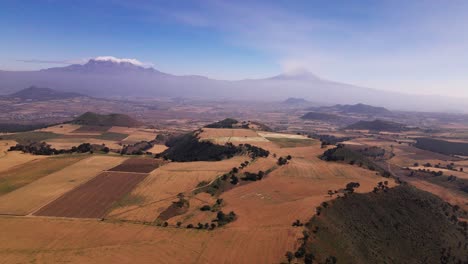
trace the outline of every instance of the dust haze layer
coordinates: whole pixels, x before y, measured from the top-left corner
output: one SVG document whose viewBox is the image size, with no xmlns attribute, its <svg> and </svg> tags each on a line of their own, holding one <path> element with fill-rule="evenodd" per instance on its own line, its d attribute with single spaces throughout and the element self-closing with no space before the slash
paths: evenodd
<svg viewBox="0 0 468 264">
<path fill-rule="evenodd" d="M 414 95 L 383 91 L 375 89 L 367 88 L 321 79 L 310 73 L 304 72 L 297 74 L 285 74 L 263 79 L 250 79 L 235 81 L 216 80 L 201 76 L 192 75 L 178 76 L 161 72 L 151 68 L 146 68 L 126 62 L 99 61 L 93 59 L 84 65 L 76 64 L 64 67 L 51 68 L 37 71 L 0 71 L 0 94 L 12 93 L 30 86 L 48 87 L 62 91 L 81 93 L 86 95 L 102 97 L 121 96 L 144 97 L 180 97 L 206 99 L 223 99 L 260 101 L 283 100 L 289 97 L 298 97 L 327 104 L 345 104 L 364 103 L 383 106 L 394 109 L 408 110 L 468 112 L 465 99 L 452 97 L 421 95 Z"/>
</svg>

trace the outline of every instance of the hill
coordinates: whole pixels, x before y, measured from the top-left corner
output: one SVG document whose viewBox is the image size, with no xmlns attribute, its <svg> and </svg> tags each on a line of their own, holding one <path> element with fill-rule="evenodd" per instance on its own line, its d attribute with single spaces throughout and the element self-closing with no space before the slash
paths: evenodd
<svg viewBox="0 0 468 264">
<path fill-rule="evenodd" d="M 113 114 L 103 115 L 91 112 L 86 112 L 73 120 L 71 123 L 80 125 L 93 126 L 112 126 L 133 127 L 142 126 L 142 123 L 125 114 Z"/>
<path fill-rule="evenodd" d="M 157 155 L 162 158 L 180 162 L 195 161 L 217 161 L 232 157 L 235 155 L 240 153 L 241 149 L 231 144 L 222 146 L 206 141 L 199 141 L 194 133 L 190 133 L 168 139 L 166 142 L 168 149 Z"/>
<path fill-rule="evenodd" d="M 308 112 L 301 117 L 301 119 L 309 120 L 328 121 L 337 121 L 341 119 L 341 117 L 337 115 L 329 113 L 313 112 Z"/>
<path fill-rule="evenodd" d="M 204 127 L 208 128 L 233 128 L 233 126 L 239 123 L 239 121 L 231 118 L 226 118 L 226 119 L 213 123 L 209 124 Z"/>
<path fill-rule="evenodd" d="M 464 263 L 468 262 L 467 247 L 467 227 L 466 222 L 460 222 L 456 219 L 460 216 L 466 217 L 466 213 L 431 194 L 406 185 L 402 185 L 397 187 L 365 194 L 351 194 L 346 197 L 334 200 L 331 205 L 322 208 L 320 215 L 314 217 L 307 225 L 306 238 L 303 248 L 309 260 L 313 255 L 319 263 Z"/>
<path fill-rule="evenodd" d="M 358 104 L 350 105 L 342 105 L 338 104 L 338 105 L 322 107 L 314 108 L 316 111 L 323 112 L 336 112 L 350 114 L 374 115 L 389 115 L 393 113 L 389 110 L 383 107 L 378 107 L 370 105 L 359 103 Z"/>
<path fill-rule="evenodd" d="M 448 141 L 429 138 L 417 138 L 414 146 L 418 148 L 448 155 L 455 155 L 468 156 L 468 143 L 458 142 L 450 142 Z"/>
<path fill-rule="evenodd" d="M 310 104 L 310 102 L 302 98 L 288 97 L 290 98 L 288 98 L 282 102 L 283 104 L 290 105 L 301 105 Z"/>
<path fill-rule="evenodd" d="M 377 119 L 373 121 L 360 121 L 356 123 L 350 125 L 345 128 L 346 129 L 359 130 L 382 131 L 395 132 L 399 132 L 405 130 L 406 126 L 402 124 L 394 122 L 382 120 L 381 119 Z"/>
<path fill-rule="evenodd" d="M 80 97 L 85 96 L 80 94 L 72 92 L 64 92 L 55 90 L 50 88 L 32 86 L 30 87 L 11 94 L 6 97 L 13 98 L 17 98 L 22 100 L 37 101 L 43 101 L 56 100 Z"/>
</svg>

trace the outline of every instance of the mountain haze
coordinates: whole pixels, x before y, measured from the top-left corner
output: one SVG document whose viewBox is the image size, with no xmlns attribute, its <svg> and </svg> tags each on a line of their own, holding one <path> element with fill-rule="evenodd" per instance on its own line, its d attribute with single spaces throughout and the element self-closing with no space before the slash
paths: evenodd
<svg viewBox="0 0 468 264">
<path fill-rule="evenodd" d="M 121 62 L 91 59 L 85 65 L 78 64 L 35 71 L 0 71 L 0 93 L 5 94 L 12 93 L 31 85 L 50 87 L 62 91 L 74 92 L 101 97 L 119 96 L 160 97 L 179 97 L 207 99 L 264 100 L 262 101 L 281 100 L 291 97 L 297 97 L 330 104 L 346 104 L 363 103 L 383 106 L 396 109 L 438 111 L 468 111 L 464 99 L 457 98 L 430 96 L 410 95 L 384 91 L 356 86 L 322 79 L 306 71 L 300 71 L 262 79 L 250 79 L 234 81 L 216 80 L 201 76 L 191 75 L 179 76 L 161 72 L 153 68 L 148 68 L 128 62 Z"/>
</svg>

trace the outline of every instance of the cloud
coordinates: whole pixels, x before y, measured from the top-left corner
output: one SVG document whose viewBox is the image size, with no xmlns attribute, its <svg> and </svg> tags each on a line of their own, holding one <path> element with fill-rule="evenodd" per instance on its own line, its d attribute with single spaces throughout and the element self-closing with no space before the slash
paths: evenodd
<svg viewBox="0 0 468 264">
<path fill-rule="evenodd" d="M 220 34 L 226 43 L 230 45 L 245 47 L 255 50 L 272 58 L 286 71 L 302 68 L 306 68 L 325 78 L 366 86 L 394 90 L 427 93 L 442 93 L 442 89 L 451 89 L 452 93 L 459 92 L 467 96 L 466 86 L 468 82 L 465 76 L 468 65 L 468 36 L 466 32 L 468 1 L 451 1 L 441 2 L 437 0 L 417 1 L 376 1 L 364 2 L 303 1 L 282 2 L 278 1 L 237 1 L 207 0 L 197 1 L 197 5 L 184 4 L 178 5 L 171 2 L 145 2 L 145 6 L 135 5 L 140 10 L 139 15 L 144 15 L 169 19 L 175 22 L 195 28 L 206 28 Z M 456 85 L 447 86 L 453 79 L 464 79 Z"/>
<path fill-rule="evenodd" d="M 86 62 L 88 60 L 83 59 L 75 60 L 50 60 L 32 59 L 19 59 L 15 61 L 17 61 L 20 62 L 38 64 L 61 64 L 65 65 L 76 64 L 81 64 Z"/>
<path fill-rule="evenodd" d="M 99 61 L 109 61 L 117 63 L 130 63 L 138 66 L 142 66 L 146 65 L 146 64 L 136 59 L 126 58 L 119 58 L 111 56 L 99 56 L 95 58 L 94 59 L 94 60 Z"/>
</svg>

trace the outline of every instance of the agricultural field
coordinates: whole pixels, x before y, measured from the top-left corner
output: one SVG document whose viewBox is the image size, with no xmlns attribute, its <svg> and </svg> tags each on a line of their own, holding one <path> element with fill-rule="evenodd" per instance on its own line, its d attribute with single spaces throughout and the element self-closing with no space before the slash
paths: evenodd
<svg viewBox="0 0 468 264">
<path fill-rule="evenodd" d="M 16 141 L 8 140 L 0 140 L 0 175 L 4 171 L 9 169 L 29 162 L 29 161 L 38 160 L 46 157 L 37 156 L 17 151 L 7 151 L 11 146 L 15 146 L 17 143 Z"/>
<path fill-rule="evenodd" d="M 38 210 L 33 215 L 44 216 L 70 217 L 75 218 L 99 218 L 103 217 L 114 202 L 123 196 L 142 180 L 147 176 L 145 174 L 137 173 L 119 172 L 104 172 L 87 182 L 81 185 Z"/>
<path fill-rule="evenodd" d="M 94 156 L 86 157 L 86 155 L 78 155 L 75 157 L 60 157 L 56 159 L 50 158 L 39 161 L 42 162 L 50 162 L 50 166 L 54 166 L 55 172 L 51 171 L 41 172 L 45 166 L 40 165 L 32 169 L 25 170 L 20 176 L 26 177 L 30 174 L 34 175 L 33 179 L 28 179 L 28 184 L 4 195 L 0 196 L 0 214 L 25 215 L 29 214 L 39 209 L 43 206 L 69 191 L 93 178 L 103 171 L 111 168 L 122 162 L 125 158 L 106 156 Z M 61 164 L 58 168 L 56 164 Z M 36 175 L 40 175 L 39 179 Z M 67 161 L 64 165 L 64 161 Z"/>
<path fill-rule="evenodd" d="M 468 167 L 468 162 L 458 157 L 440 154 L 416 148 L 409 143 L 398 143 L 399 134 L 353 134 L 354 138 L 345 142 L 346 147 L 357 151 L 364 148 L 385 149 L 386 153 L 380 160 L 368 159 L 390 171 L 384 178 L 380 170 L 372 170 L 368 167 L 343 161 L 327 161 L 321 156 L 336 145 L 322 145 L 320 141 L 301 134 L 259 131 L 248 129 L 202 128 L 196 139 L 211 147 L 222 148 L 225 143 L 230 142 L 242 151 L 217 161 L 175 161 L 163 156 L 156 158 L 154 154 L 164 152 L 168 147 L 160 143 L 144 150 L 153 154 L 94 153 L 39 156 L 6 151 L 0 160 L 11 155 L 25 155 L 24 160 L 0 172 L 0 230 L 4 230 L 0 239 L 0 257 L 4 263 L 53 263 L 58 262 L 81 263 L 130 263 L 278 263 L 287 262 L 284 253 L 297 250 L 302 245 L 305 227 L 292 225 L 298 222 L 304 224 L 336 199 L 344 199 L 353 192 L 361 194 L 375 193 L 377 186 L 393 189 L 404 180 L 409 184 L 432 193 L 446 201 L 467 208 L 466 196 L 449 192 L 443 186 L 416 178 L 397 178 L 405 166 L 415 170 L 422 168 L 424 162 L 445 165 L 452 163 L 459 171 L 443 169 L 445 175 L 451 173 L 461 179 L 468 174 L 458 169 Z M 99 144 L 118 149 L 124 144 L 155 139 L 160 130 L 111 126 L 98 129 L 91 126 L 61 125 L 43 129 L 39 133 L 54 133 L 54 137 L 46 140 L 54 147 L 69 148 L 85 142 Z M 250 152 L 238 146 L 247 143 L 269 152 L 267 156 L 257 156 L 260 151 Z M 235 217 L 228 222 L 220 222 L 219 213 L 235 213 Z M 4 140 L 3 150 L 17 142 Z M 181 149 L 185 152 L 193 151 L 194 144 Z M 349 183 L 359 185 L 349 193 Z"/>
<path fill-rule="evenodd" d="M 160 166 L 164 163 L 164 161 L 155 159 L 147 158 L 133 158 L 127 160 L 113 168 L 109 169 L 109 171 L 124 172 L 146 173 L 149 173 L 154 170 Z"/>
<path fill-rule="evenodd" d="M 45 156 L 27 162 L 5 170 L 0 173 L 0 196 L 10 193 L 16 190 L 48 175 L 61 170 L 85 158 L 85 155 L 76 155 L 72 156 L 68 156 L 45 158 Z"/>
<path fill-rule="evenodd" d="M 200 182 L 209 182 L 229 171 L 234 167 L 245 161 L 245 157 L 236 157 L 228 160 L 213 162 L 172 162 L 158 168 L 149 174 L 129 195 L 132 197 L 140 197 L 139 203 L 135 204 L 131 204 L 116 208 L 109 213 L 108 217 L 115 219 L 120 219 L 151 222 L 155 220 L 161 212 L 169 206 L 176 198 L 177 194 L 182 193 L 189 192 L 196 188 Z"/>
</svg>

